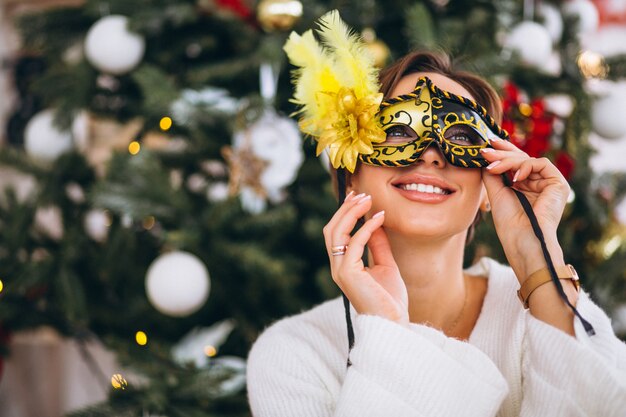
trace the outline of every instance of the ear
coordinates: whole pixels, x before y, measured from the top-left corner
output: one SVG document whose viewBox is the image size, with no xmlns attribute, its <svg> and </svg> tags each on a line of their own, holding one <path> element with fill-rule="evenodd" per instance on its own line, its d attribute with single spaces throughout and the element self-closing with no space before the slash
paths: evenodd
<svg viewBox="0 0 626 417">
<path fill-rule="evenodd" d="M 483 182 L 483 184 L 481 194 L 482 195 L 480 207 L 480 211 L 484 213 L 486 213 L 491 211 L 491 207 L 486 189 Z"/>
<path fill-rule="evenodd" d="M 485 195 L 481 202 L 480 207 L 481 212 L 486 213 L 491 211 L 491 206 L 488 198 L 486 194 Z"/>
<path fill-rule="evenodd" d="M 345 175 L 346 195 L 352 191 L 356 194 L 358 194 L 358 177 L 355 173 L 351 173 L 347 171 L 346 171 Z"/>
</svg>

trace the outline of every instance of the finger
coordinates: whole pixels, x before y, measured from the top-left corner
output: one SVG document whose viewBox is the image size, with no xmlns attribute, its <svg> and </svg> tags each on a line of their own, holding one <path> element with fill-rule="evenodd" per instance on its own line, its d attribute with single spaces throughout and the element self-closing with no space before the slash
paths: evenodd
<svg viewBox="0 0 626 417">
<path fill-rule="evenodd" d="M 528 158 L 528 155 L 520 151 L 510 150 L 499 150 L 492 148 L 483 148 L 479 151 L 483 157 L 490 162 L 493 161 L 510 157 L 521 158 L 519 157 Z"/>
<path fill-rule="evenodd" d="M 378 212 L 363 224 L 363 226 L 351 237 L 350 244 L 342 261 L 344 265 L 362 265 L 362 256 L 365 250 L 365 246 L 369 241 L 374 231 L 382 226 L 384 219 L 384 212 Z"/>
<path fill-rule="evenodd" d="M 520 154 L 513 154 L 513 155 L 505 157 L 504 158 L 495 160 L 488 165 L 485 169 L 489 172 L 495 174 L 501 174 L 512 170 L 517 171 L 523 162 L 529 159 L 527 156 Z"/>
<path fill-rule="evenodd" d="M 392 253 L 390 243 L 386 233 L 381 226 L 373 231 L 369 240 L 367 246 L 371 252 L 373 265 L 395 266 L 396 263 Z"/>
<path fill-rule="evenodd" d="M 524 153 L 523 151 L 511 142 L 507 140 L 504 140 L 499 138 L 495 140 L 490 140 L 490 144 L 494 149 L 501 150 L 514 151 Z"/>
<path fill-rule="evenodd" d="M 494 204 L 493 202 L 497 200 L 497 197 L 502 190 L 507 188 L 502 178 L 498 175 L 491 175 L 489 171 L 482 170 L 482 179 L 486 189 L 488 197 L 493 206 Z"/>
<path fill-rule="evenodd" d="M 330 254 L 330 250 L 332 246 L 347 244 L 350 239 L 350 233 L 354 228 L 358 219 L 366 213 L 371 205 L 371 196 L 363 194 L 354 197 L 349 201 L 347 201 L 338 209 L 329 222 L 323 229 L 323 233 L 328 253 Z"/>
<path fill-rule="evenodd" d="M 561 182 L 567 182 L 556 166 L 547 158 L 531 158 L 521 164 L 514 176 L 514 182 L 519 182 L 528 179 L 534 180 L 545 179 L 557 179 Z"/>
<path fill-rule="evenodd" d="M 361 199 L 367 195 L 363 193 L 356 195 L 351 191 L 346 197 L 344 201 L 331 218 L 327 224 L 332 228 L 337 219 L 341 217 L 353 206 Z"/>
</svg>

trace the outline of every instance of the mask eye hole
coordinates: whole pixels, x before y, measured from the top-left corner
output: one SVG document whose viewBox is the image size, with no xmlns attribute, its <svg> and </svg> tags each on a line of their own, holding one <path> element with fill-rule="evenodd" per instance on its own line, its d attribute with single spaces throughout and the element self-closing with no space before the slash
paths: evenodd
<svg viewBox="0 0 626 417">
<path fill-rule="evenodd" d="M 409 126 L 403 125 L 393 125 L 386 129 L 386 144 L 402 144 L 411 142 L 415 140 L 417 136 L 413 130 Z"/>
<path fill-rule="evenodd" d="M 482 145 L 485 141 L 474 129 L 467 125 L 461 124 L 457 124 L 449 127 L 445 130 L 444 135 L 445 139 L 449 142 L 457 145 L 466 146 L 473 146 Z"/>
</svg>

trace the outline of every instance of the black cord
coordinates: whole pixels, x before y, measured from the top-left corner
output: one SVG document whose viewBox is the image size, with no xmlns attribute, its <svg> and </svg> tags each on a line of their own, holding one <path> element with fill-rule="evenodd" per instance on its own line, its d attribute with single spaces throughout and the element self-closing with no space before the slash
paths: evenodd
<svg viewBox="0 0 626 417">
<path fill-rule="evenodd" d="M 351 367 L 350 353 L 354 345 L 354 331 L 350 311 L 350 304 L 349 300 L 346 295 L 342 292 L 347 327 L 348 345 L 348 352 L 347 367 Z M 345 169 L 339 167 L 337 171 L 338 199 L 338 208 L 342 205 L 345 199 L 346 195 L 346 176 Z"/>
<path fill-rule="evenodd" d="M 506 174 L 502 174 L 501 176 L 505 185 L 514 191 L 524 210 L 531 224 L 535 235 L 540 242 L 543 255 L 550 273 L 551 279 L 557 289 L 557 291 L 566 304 L 571 308 L 574 313 L 580 320 L 585 330 L 589 336 L 595 335 L 595 330 L 591 324 L 585 319 L 583 318 L 574 305 L 572 305 L 564 291 L 547 248 L 543 234 L 533 210 L 531 204 L 523 193 L 513 187 Z"/>
</svg>

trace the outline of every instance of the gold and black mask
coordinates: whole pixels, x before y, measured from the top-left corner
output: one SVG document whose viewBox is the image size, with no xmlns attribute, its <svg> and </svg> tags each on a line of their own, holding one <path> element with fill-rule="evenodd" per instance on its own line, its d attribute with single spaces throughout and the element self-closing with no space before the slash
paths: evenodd
<svg viewBox="0 0 626 417">
<path fill-rule="evenodd" d="M 423 77 L 417 81 L 414 92 L 385 100 L 381 103 L 377 116 L 386 135 L 385 142 L 373 144 L 374 151 L 370 154 L 359 154 L 361 162 L 371 165 L 397 167 L 407 166 L 415 163 L 429 146 L 436 144 L 448 162 L 458 167 L 471 168 L 485 167 L 489 164 L 480 154 L 480 148 L 490 147 L 490 142 L 496 137 L 508 140 L 508 134 L 487 113 L 486 109 L 470 99 L 444 91 L 435 86 L 429 78 Z"/>
</svg>

